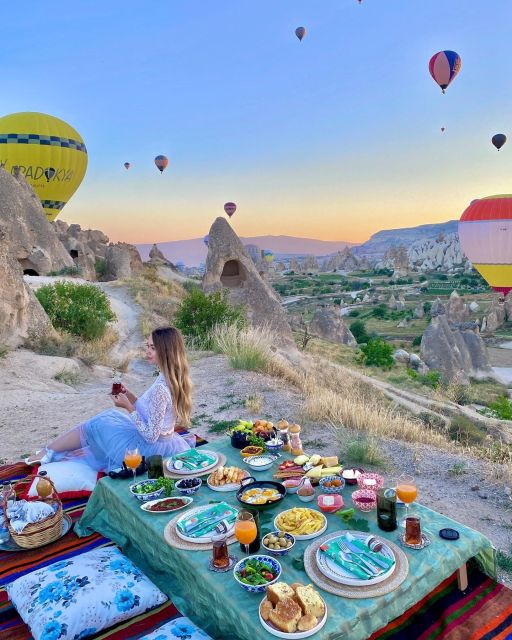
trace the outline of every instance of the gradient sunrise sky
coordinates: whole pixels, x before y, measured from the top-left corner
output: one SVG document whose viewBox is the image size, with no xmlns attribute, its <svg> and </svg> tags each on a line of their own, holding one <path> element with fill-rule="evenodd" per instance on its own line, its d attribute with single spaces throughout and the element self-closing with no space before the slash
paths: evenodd
<svg viewBox="0 0 512 640">
<path fill-rule="evenodd" d="M 508 0 L 364 0 L 361 5 L 355 0 L 166 0 L 148 2 L 111 0 L 76 2 L 51 0 L 3 3 L 0 45 L 2 115 L 19 111 L 41 111 L 65 119 L 81 133 L 89 151 L 89 167 L 84 181 L 59 218 L 104 231 L 114 240 L 141 242 L 180 240 L 204 235 L 228 199 L 239 204 L 231 223 L 240 235 L 280 234 L 359 242 L 381 229 L 445 221 L 459 216 L 473 198 L 512 191 L 512 140 L 498 153 L 489 141 L 498 131 L 512 136 L 512 2 Z M 430 56 L 441 49 L 453 49 L 462 56 L 462 70 L 444 96 L 427 71 Z M 170 166 L 161 176 L 152 162 L 157 153 L 169 156 Z M 309 31 L 301 44 L 293 33 L 299 25 Z M 125 161 L 133 163 L 129 172 L 122 167 Z"/>
</svg>

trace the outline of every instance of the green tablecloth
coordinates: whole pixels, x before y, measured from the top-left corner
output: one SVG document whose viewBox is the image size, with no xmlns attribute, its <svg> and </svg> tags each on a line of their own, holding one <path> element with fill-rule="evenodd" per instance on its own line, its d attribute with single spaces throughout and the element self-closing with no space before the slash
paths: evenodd
<svg viewBox="0 0 512 640">
<path fill-rule="evenodd" d="M 243 592 L 230 573 L 214 573 L 206 570 L 211 551 L 196 552 L 179 550 L 169 546 L 163 539 L 164 528 L 173 515 L 143 513 L 140 504 L 128 491 L 130 481 L 105 478 L 99 482 L 75 531 L 81 537 L 97 531 L 113 540 L 175 603 L 183 613 L 190 616 L 216 640 L 250 640 L 271 637 L 261 626 L 258 617 L 258 608 L 262 595 Z M 433 544 L 421 551 L 406 550 L 410 567 L 410 574 L 400 588 L 382 597 L 355 600 L 337 597 L 321 590 L 328 607 L 328 619 L 324 628 L 313 637 L 318 640 L 363 640 L 411 607 L 469 559 L 477 556 L 486 572 L 495 576 L 494 550 L 490 541 L 480 533 L 418 504 L 416 509 Z M 292 565 L 293 558 L 301 557 L 309 541 L 297 542 L 291 553 L 279 560 L 283 568 L 283 581 L 309 583 L 308 574 Z M 261 529 L 270 528 L 277 511 L 296 506 L 316 506 L 315 501 L 305 505 L 294 495 L 287 495 L 282 506 L 260 513 Z M 239 506 L 233 493 L 214 492 L 204 485 L 194 497 L 193 507 L 222 499 Z M 228 464 L 242 466 L 239 451 L 232 448 L 227 439 L 209 444 L 207 448 L 227 454 Z M 396 542 L 399 532 L 383 533 L 376 525 L 376 512 L 366 515 L 371 531 Z M 461 533 L 458 541 L 444 541 L 436 535 L 440 528 L 452 526 Z M 327 515 L 329 532 L 345 528 L 340 519 L 333 515 Z M 271 479 L 273 469 L 255 474 L 260 479 Z M 343 493 L 346 506 L 351 506 L 350 491 L 346 487 Z M 230 546 L 230 552 L 242 557 L 238 544 Z"/>
</svg>

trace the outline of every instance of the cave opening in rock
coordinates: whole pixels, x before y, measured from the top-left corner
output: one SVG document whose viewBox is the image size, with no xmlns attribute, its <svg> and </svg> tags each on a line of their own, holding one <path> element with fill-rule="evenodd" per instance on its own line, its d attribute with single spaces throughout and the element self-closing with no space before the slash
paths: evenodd
<svg viewBox="0 0 512 640">
<path fill-rule="evenodd" d="M 78 251 L 79 250 L 73 249 L 69 251 L 70 256 L 74 259 L 78 258 Z"/>
<path fill-rule="evenodd" d="M 234 260 L 228 260 L 224 265 L 220 279 L 223 286 L 231 288 L 242 287 L 246 277 L 244 268 L 238 260 L 232 259 Z"/>
<path fill-rule="evenodd" d="M 39 276 L 39 273 L 33 269 L 29 268 L 25 269 L 24 268 L 23 274 L 26 275 Z"/>
<path fill-rule="evenodd" d="M 35 266 L 30 260 L 25 258 L 26 259 L 22 259 L 18 260 L 19 263 L 23 271 L 23 274 L 26 275 L 38 276 L 40 275 L 38 271 L 34 268 Z"/>
</svg>

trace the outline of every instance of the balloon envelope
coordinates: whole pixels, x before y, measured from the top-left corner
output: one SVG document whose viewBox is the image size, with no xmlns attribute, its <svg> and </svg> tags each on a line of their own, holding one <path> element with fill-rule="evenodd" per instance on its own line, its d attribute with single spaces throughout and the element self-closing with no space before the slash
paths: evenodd
<svg viewBox="0 0 512 640">
<path fill-rule="evenodd" d="M 131 164 L 129 162 L 125 162 L 124 165 L 125 169 L 128 170 L 130 168 Z"/>
<path fill-rule="evenodd" d="M 53 116 L 34 112 L 23 112 L 0 117 L 0 166 L 11 174 L 17 166 L 37 195 L 49 220 L 54 220 L 79 186 L 85 174 L 88 160 L 86 147 L 79 133 L 67 123 Z"/>
<path fill-rule="evenodd" d="M 496 148 L 499 151 L 507 141 L 507 137 L 503 134 L 495 134 L 492 138 L 492 143 Z"/>
<path fill-rule="evenodd" d="M 224 210 L 226 214 L 230 217 L 234 214 L 237 208 L 236 204 L 232 202 L 228 202 L 224 204 Z"/>
<path fill-rule="evenodd" d="M 445 131 L 445 127 L 441 127 L 441 132 L 444 132 Z"/>
<path fill-rule="evenodd" d="M 304 27 L 298 27 L 297 29 L 296 27 L 295 33 L 297 37 L 301 42 L 302 40 L 306 34 L 306 28 Z"/>
<path fill-rule="evenodd" d="M 462 62 L 460 56 L 454 51 L 447 50 L 436 53 L 430 60 L 429 65 L 430 73 L 435 82 L 439 85 L 444 93 L 446 89 L 456 76 L 460 70 Z"/>
<path fill-rule="evenodd" d="M 263 256 L 266 262 L 271 263 L 273 260 L 273 256 L 274 258 L 272 251 L 268 250 L 264 250 L 264 252 Z"/>
<path fill-rule="evenodd" d="M 154 161 L 161 174 L 166 168 L 168 166 L 169 162 L 168 158 L 164 155 L 158 155 L 159 156 L 156 156 Z"/>
<path fill-rule="evenodd" d="M 500 292 L 505 296 L 512 288 L 512 195 L 496 195 L 474 200 L 463 213 L 460 219 L 458 227 L 460 243 L 464 252 L 475 268 L 495 291 Z"/>
</svg>

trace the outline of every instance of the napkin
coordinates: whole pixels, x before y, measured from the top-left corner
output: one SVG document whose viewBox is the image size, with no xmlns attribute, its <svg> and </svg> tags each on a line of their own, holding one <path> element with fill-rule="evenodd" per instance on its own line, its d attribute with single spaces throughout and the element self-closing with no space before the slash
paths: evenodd
<svg viewBox="0 0 512 640">
<path fill-rule="evenodd" d="M 381 553 L 372 551 L 369 548 L 364 542 L 348 533 L 344 537 L 346 541 L 347 541 L 355 547 L 364 553 L 367 557 L 371 558 L 376 557 L 389 568 L 395 564 L 394 558 L 390 558 Z"/>
<path fill-rule="evenodd" d="M 54 510 L 51 505 L 38 501 L 29 501 L 21 500 L 15 502 L 7 508 L 7 515 L 10 519 L 10 523 L 15 532 L 20 534 L 25 528 L 29 524 L 44 520 L 53 514 Z"/>
<path fill-rule="evenodd" d="M 237 514 L 236 510 L 225 502 L 221 502 L 201 512 L 191 516 L 182 518 L 176 525 L 179 530 L 186 536 L 194 538 L 200 538 L 214 530 L 216 525 L 224 519 L 229 527 L 235 522 Z"/>
<path fill-rule="evenodd" d="M 330 543 L 321 546 L 320 550 L 327 556 L 346 571 L 360 579 L 365 580 L 370 579 L 372 576 L 367 575 L 366 572 L 359 568 L 356 564 L 348 563 L 341 557 L 341 553 L 339 548 L 335 542 L 331 541 Z"/>
<path fill-rule="evenodd" d="M 213 456 L 199 452 L 195 449 L 191 449 L 174 456 L 173 457 L 174 460 L 181 460 L 187 468 L 192 469 L 198 468 L 202 466 L 206 466 L 216 461 L 215 455 Z"/>
</svg>

